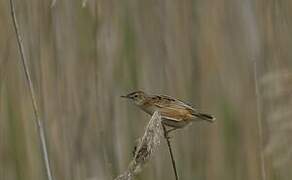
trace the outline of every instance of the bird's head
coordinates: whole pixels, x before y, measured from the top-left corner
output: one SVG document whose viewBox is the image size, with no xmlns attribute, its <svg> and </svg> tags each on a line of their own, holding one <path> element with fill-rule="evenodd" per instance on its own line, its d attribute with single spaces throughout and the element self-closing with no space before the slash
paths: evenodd
<svg viewBox="0 0 292 180">
<path fill-rule="evenodd" d="M 126 98 L 133 102 L 134 104 L 138 105 L 138 106 L 143 104 L 145 101 L 147 97 L 147 94 L 145 92 L 141 91 L 137 91 L 130 93 L 124 96 L 122 96 L 120 97 Z"/>
</svg>

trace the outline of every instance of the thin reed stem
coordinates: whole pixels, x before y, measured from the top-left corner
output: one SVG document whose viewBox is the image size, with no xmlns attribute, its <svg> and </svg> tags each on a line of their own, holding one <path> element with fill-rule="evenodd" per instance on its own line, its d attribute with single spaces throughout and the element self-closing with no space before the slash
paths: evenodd
<svg viewBox="0 0 292 180">
<path fill-rule="evenodd" d="M 265 163 L 265 159 L 263 149 L 263 140 L 262 123 L 262 118 L 261 111 L 262 113 L 261 101 L 261 97 L 258 84 L 258 78 L 257 63 L 255 59 L 254 62 L 254 74 L 255 90 L 256 96 L 257 112 L 257 116 L 258 130 L 259 142 L 260 140 L 259 147 L 260 158 L 261 172 L 262 180 L 266 180 L 266 174 Z"/>
<path fill-rule="evenodd" d="M 176 166 L 175 160 L 174 158 L 172 149 L 168 135 L 168 133 L 167 133 L 165 125 L 164 125 L 162 121 L 163 132 L 164 130 L 164 136 L 166 140 L 168 147 L 171 158 L 173 168 L 175 176 L 175 179 L 178 180 L 179 180 Z"/>
<path fill-rule="evenodd" d="M 33 107 L 33 111 L 35 116 L 35 124 L 37 128 L 41 145 L 42 153 L 46 171 L 47 179 L 49 180 L 53 180 L 52 176 L 49 159 L 48 156 L 47 145 L 46 138 L 42 121 L 40 119 L 39 111 L 38 109 L 36 97 L 33 87 L 33 85 L 28 67 L 28 62 L 24 54 L 24 47 L 22 42 L 22 38 L 20 34 L 19 26 L 17 20 L 15 12 L 15 8 L 14 1 L 10 0 L 10 5 L 11 15 L 15 32 L 17 37 L 17 42 L 21 58 L 20 57 L 21 61 L 23 67 L 26 79 L 28 85 Z"/>
</svg>

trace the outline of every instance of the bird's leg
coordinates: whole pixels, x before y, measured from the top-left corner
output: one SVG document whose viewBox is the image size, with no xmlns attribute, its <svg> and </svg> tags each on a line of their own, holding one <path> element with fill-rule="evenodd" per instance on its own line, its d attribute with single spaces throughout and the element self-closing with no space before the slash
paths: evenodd
<svg viewBox="0 0 292 180">
<path fill-rule="evenodd" d="M 168 135 L 170 134 L 166 131 L 165 134 L 165 138 L 167 138 L 169 140 L 173 137 Z"/>
<path fill-rule="evenodd" d="M 170 134 L 169 133 L 178 129 L 181 128 L 179 123 L 181 122 L 184 123 L 184 121 L 182 121 L 182 120 L 178 122 L 177 120 L 177 122 L 172 120 L 166 119 L 164 118 L 162 122 L 162 123 L 165 127 L 166 134 Z"/>
<path fill-rule="evenodd" d="M 164 133 L 164 137 L 165 137 L 167 141 L 169 141 L 171 137 L 170 138 L 168 134 L 167 125 L 164 123 L 162 123 L 162 125 Z"/>
<path fill-rule="evenodd" d="M 173 131 L 177 130 L 179 128 L 173 127 L 172 128 L 167 130 L 166 133 L 168 134 Z"/>
<path fill-rule="evenodd" d="M 179 128 L 173 127 L 170 129 L 166 130 L 165 135 L 165 137 L 169 139 L 173 138 L 173 136 L 170 136 L 170 132 L 177 130 Z"/>
<path fill-rule="evenodd" d="M 164 129 L 164 134 L 165 138 L 167 138 L 169 140 L 173 137 L 169 135 L 169 133 L 179 128 L 171 127 L 170 128 L 172 129 L 168 129 L 166 128 L 170 126 L 168 126 L 163 123 Z"/>
</svg>

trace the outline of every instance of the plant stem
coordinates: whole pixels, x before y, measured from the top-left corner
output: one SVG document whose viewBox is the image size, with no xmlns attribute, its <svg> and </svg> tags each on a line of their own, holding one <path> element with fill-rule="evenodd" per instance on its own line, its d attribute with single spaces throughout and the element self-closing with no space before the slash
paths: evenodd
<svg viewBox="0 0 292 180">
<path fill-rule="evenodd" d="M 177 171 L 176 166 L 176 165 L 173 154 L 172 149 L 168 135 L 168 133 L 167 133 L 165 125 L 164 125 L 162 121 L 163 132 L 164 130 L 164 136 L 166 140 L 168 147 L 171 158 L 173 168 L 175 176 L 175 179 L 178 180 L 179 180 Z"/>
<path fill-rule="evenodd" d="M 22 38 L 19 31 L 19 27 L 16 16 L 15 12 L 15 8 L 14 1 L 10 0 L 10 7 L 13 24 L 14 28 L 17 38 L 17 42 L 20 54 L 20 57 L 21 61 L 25 74 L 26 80 L 28 85 L 33 107 L 33 111 L 35 116 L 35 124 L 37 128 L 41 145 L 42 153 L 46 171 L 47 178 L 48 180 L 52 180 L 52 176 L 49 159 L 48 156 L 47 145 L 46 138 L 42 121 L 41 122 L 37 103 L 36 96 L 34 91 L 32 82 L 30 74 L 28 68 L 28 63 L 26 58 L 24 54 L 24 47 L 22 43 Z"/>
</svg>

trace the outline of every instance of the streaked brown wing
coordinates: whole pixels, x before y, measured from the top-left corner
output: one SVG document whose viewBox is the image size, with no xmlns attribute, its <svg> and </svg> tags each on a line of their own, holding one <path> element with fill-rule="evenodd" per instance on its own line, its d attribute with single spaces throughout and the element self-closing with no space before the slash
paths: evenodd
<svg viewBox="0 0 292 180">
<path fill-rule="evenodd" d="M 160 95 L 154 95 L 156 96 L 152 96 L 152 103 L 159 108 L 162 116 L 171 120 L 178 121 L 180 121 L 184 119 L 188 119 L 192 117 L 192 113 L 195 111 L 192 107 L 188 105 L 183 102 L 168 96 Z"/>
<path fill-rule="evenodd" d="M 192 116 L 191 112 L 189 110 L 180 108 L 166 107 L 162 108 L 160 108 L 160 112 L 162 117 L 172 120 L 176 121 L 180 121 L 182 120 L 191 118 Z"/>
<path fill-rule="evenodd" d="M 190 105 L 180 100 L 173 98 L 169 96 L 163 95 L 154 95 L 156 96 L 152 96 L 153 104 L 154 102 L 157 106 L 162 107 L 167 107 L 183 109 L 192 110 L 194 112 L 196 112 L 196 110 Z"/>
</svg>

